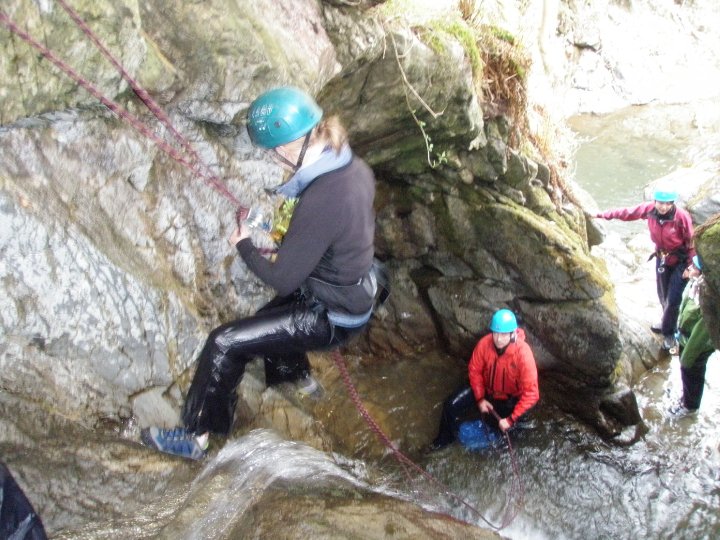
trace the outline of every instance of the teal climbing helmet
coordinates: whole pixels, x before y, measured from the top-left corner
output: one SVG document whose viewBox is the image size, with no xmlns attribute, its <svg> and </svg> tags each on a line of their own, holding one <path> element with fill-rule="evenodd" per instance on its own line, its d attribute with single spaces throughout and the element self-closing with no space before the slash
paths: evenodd
<svg viewBox="0 0 720 540">
<path fill-rule="evenodd" d="M 249 107 L 247 115 L 247 129 L 253 143 L 267 149 L 272 149 L 293 141 L 310 132 L 321 120 L 323 112 L 313 98 L 303 91 L 294 87 L 280 87 L 265 92 L 256 98 Z"/>
<path fill-rule="evenodd" d="M 694 255 L 692 259 L 693 264 L 698 270 L 702 270 L 702 265 L 698 255 Z"/>
<path fill-rule="evenodd" d="M 509 333 L 515 331 L 518 327 L 516 317 L 513 312 L 508 309 L 500 309 L 494 313 L 489 327 L 492 332 L 499 333 Z"/>
<path fill-rule="evenodd" d="M 675 191 L 667 189 L 655 189 L 653 197 L 655 201 L 664 202 L 674 202 L 678 197 L 678 193 Z"/>
</svg>

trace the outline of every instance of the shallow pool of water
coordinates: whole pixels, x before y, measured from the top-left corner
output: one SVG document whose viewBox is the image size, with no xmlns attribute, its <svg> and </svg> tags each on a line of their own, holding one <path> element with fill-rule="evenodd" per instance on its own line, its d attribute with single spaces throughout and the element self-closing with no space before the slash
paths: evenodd
<svg viewBox="0 0 720 540">
<path fill-rule="evenodd" d="M 701 408 L 697 415 L 679 418 L 671 416 L 666 410 L 681 393 L 678 359 L 668 360 L 646 375 L 636 389 L 642 414 L 650 430 L 643 440 L 629 448 L 614 447 L 598 440 L 597 436 L 559 412 L 546 409 L 535 417 L 535 428 L 514 433 L 512 442 L 524 488 L 524 501 L 518 517 L 500 533 L 513 539 L 662 538 L 716 538 L 720 536 L 720 521 L 717 508 L 720 503 L 720 437 L 715 420 L 720 412 L 720 360 L 717 356 L 709 362 L 707 383 Z M 493 523 L 499 524 L 506 505 L 517 501 L 520 492 L 511 490 L 513 476 L 509 451 L 505 447 L 483 453 L 471 453 L 456 445 L 431 457 L 428 470 L 442 479 Z M 461 505 L 449 503 L 455 516 L 487 527 L 482 518 Z"/>
</svg>

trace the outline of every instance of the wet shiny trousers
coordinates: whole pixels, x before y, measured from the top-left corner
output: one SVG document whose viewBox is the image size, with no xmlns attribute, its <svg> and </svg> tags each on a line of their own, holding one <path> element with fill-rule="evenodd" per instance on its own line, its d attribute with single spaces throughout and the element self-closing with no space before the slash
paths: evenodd
<svg viewBox="0 0 720 540">
<path fill-rule="evenodd" d="M 247 363 L 257 356 L 264 357 L 266 381 L 267 386 L 300 379 L 311 373 L 306 351 L 327 349 L 342 344 L 364 327 L 350 329 L 334 326 L 329 322 L 325 308 L 320 304 L 308 300 L 298 293 L 290 297 L 278 297 L 262 308 L 253 316 L 236 320 L 222 325 L 211 332 L 199 356 L 198 365 L 183 408 L 182 419 L 186 428 L 192 432 L 200 433 L 211 432 L 227 436 L 232 428 L 237 400 L 237 390 Z"/>
</svg>

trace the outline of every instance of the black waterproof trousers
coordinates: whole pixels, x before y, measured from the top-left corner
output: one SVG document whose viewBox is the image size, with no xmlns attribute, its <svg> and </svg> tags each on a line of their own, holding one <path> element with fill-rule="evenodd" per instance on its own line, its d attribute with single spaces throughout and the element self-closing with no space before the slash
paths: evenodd
<svg viewBox="0 0 720 540">
<path fill-rule="evenodd" d="M 438 435 L 432 443 L 432 447 L 439 448 L 449 445 L 456 439 L 460 424 L 464 421 L 480 418 L 480 412 L 471 386 L 467 384 L 459 388 L 444 401 Z M 486 398 L 493 406 L 498 415 L 502 418 L 509 416 L 512 412 L 518 400 L 514 398 L 503 400 L 497 400 L 490 398 Z M 498 422 L 494 415 L 488 415 L 484 420 L 491 426 L 497 428 Z"/>
<path fill-rule="evenodd" d="M 256 356 L 264 357 L 267 386 L 303 378 L 311 372 L 306 351 L 327 349 L 341 344 L 362 330 L 364 326 L 350 329 L 334 326 L 328 320 L 326 308 L 318 302 L 306 299 L 302 294 L 297 293 L 288 297 L 278 297 L 262 308 L 253 316 L 226 323 L 211 332 L 201 352 L 195 374 L 184 405 L 182 417 L 185 428 L 194 433 L 212 432 L 223 435 L 228 435 L 232 427 L 237 399 L 236 391 L 244 372 L 246 364 Z"/>
<path fill-rule="evenodd" d="M 683 292 L 688 280 L 684 279 L 682 275 L 685 269 L 684 265 L 680 263 L 672 267 L 665 267 L 656 258 L 656 285 L 658 298 L 663 309 L 662 323 L 661 333 L 666 337 L 674 336 L 677 329 L 677 321 Z"/>
<path fill-rule="evenodd" d="M 702 400 L 707 362 L 713 351 L 709 351 L 698 356 L 692 366 L 688 368 L 681 366 L 681 377 L 683 389 L 683 404 L 687 409 L 694 410 L 698 409 Z"/>
<path fill-rule="evenodd" d="M 10 539 L 35 540 L 46 540 L 47 537 L 42 523 L 32 506 L 4 463 L 0 462 L 0 540 Z"/>
</svg>

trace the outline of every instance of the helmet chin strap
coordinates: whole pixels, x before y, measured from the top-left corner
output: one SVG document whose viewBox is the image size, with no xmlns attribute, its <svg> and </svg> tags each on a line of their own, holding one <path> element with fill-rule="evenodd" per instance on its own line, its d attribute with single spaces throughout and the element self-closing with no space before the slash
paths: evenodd
<svg viewBox="0 0 720 540">
<path fill-rule="evenodd" d="M 299 155 L 296 163 L 293 163 L 289 160 L 283 156 L 274 148 L 273 151 L 276 155 L 280 161 L 287 165 L 291 168 L 293 172 L 297 172 L 301 167 L 307 150 L 310 142 L 311 132 L 308 132 L 305 136 L 303 144 Z"/>
<path fill-rule="evenodd" d="M 310 140 L 312 130 L 306 134 L 300 154 L 299 154 L 297 163 L 295 167 L 295 172 L 302 166 L 306 152 L 308 148 Z"/>
</svg>

